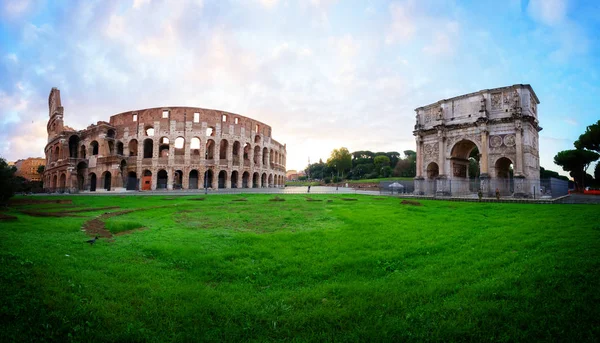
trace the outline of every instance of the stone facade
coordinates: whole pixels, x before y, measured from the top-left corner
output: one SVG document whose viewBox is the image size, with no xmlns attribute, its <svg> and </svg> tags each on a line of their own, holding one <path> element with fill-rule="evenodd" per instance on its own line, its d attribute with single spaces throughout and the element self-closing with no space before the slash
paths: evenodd
<svg viewBox="0 0 600 343">
<path fill-rule="evenodd" d="M 17 160 L 14 165 L 17 169 L 15 175 L 20 176 L 30 181 L 41 181 L 42 176 L 38 172 L 38 167 L 41 165 L 45 165 L 45 159 L 40 157 L 35 158 L 30 158 Z"/>
<path fill-rule="evenodd" d="M 417 175 L 415 179 L 415 191 L 420 194 L 464 194 L 470 191 L 459 187 L 469 187 L 469 156 L 475 147 L 479 151 L 480 182 L 477 186 L 484 194 L 493 195 L 497 187 L 502 194 L 528 197 L 534 194 L 535 189 L 539 190 L 539 131 L 543 130 L 539 125 L 537 107 L 540 102 L 530 85 L 514 85 L 507 87 L 485 90 L 439 101 L 416 109 L 416 123 L 414 133 L 417 145 Z"/>
<path fill-rule="evenodd" d="M 46 168 L 43 175 L 44 187 L 50 191 L 66 191 L 70 192 L 172 189 L 231 188 L 283 187 L 285 182 L 286 146 L 272 139 L 270 126 L 250 118 L 227 112 L 191 107 L 164 107 L 125 112 L 111 116 L 108 122 L 101 121 L 82 130 L 77 131 L 63 125 L 64 110 L 61 104 L 60 91 L 53 87 L 49 97 L 48 143 L 45 148 Z"/>
</svg>

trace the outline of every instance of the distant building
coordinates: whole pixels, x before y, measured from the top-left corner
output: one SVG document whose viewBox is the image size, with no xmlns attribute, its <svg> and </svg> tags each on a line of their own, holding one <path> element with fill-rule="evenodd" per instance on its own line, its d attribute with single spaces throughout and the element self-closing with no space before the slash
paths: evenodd
<svg viewBox="0 0 600 343">
<path fill-rule="evenodd" d="M 14 165 L 17 169 L 15 176 L 20 176 L 30 181 L 41 181 L 41 176 L 38 172 L 38 167 L 41 165 L 45 165 L 45 159 L 40 157 L 35 158 L 30 158 L 17 160 Z"/>
<path fill-rule="evenodd" d="M 306 175 L 305 171 L 301 170 L 301 171 L 292 170 L 288 170 L 286 173 L 286 179 L 289 181 L 295 181 L 297 180 L 301 177 L 305 177 Z"/>
</svg>

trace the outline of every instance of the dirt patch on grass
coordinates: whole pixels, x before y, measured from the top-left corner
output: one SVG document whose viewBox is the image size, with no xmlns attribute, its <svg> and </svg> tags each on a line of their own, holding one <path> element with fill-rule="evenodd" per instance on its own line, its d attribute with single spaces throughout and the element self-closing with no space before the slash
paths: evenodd
<svg viewBox="0 0 600 343">
<path fill-rule="evenodd" d="M 0 221 L 13 221 L 19 219 L 15 216 L 9 215 L 1 213 L 0 214 Z"/>
<path fill-rule="evenodd" d="M 80 217 L 82 216 L 72 214 L 75 213 L 88 212 L 104 210 L 111 209 L 116 209 L 121 208 L 116 206 L 112 206 L 110 207 L 87 208 L 57 212 L 33 211 L 35 210 L 22 210 L 21 213 L 31 216 L 38 217 Z"/>
<path fill-rule="evenodd" d="M 187 200 L 194 201 L 202 201 L 206 199 L 203 197 L 199 197 L 201 198 L 191 198 Z"/>
<path fill-rule="evenodd" d="M 422 204 L 420 202 L 412 200 L 403 200 L 402 199 L 401 204 L 406 205 L 418 206 L 422 206 Z"/>
<path fill-rule="evenodd" d="M 311 202 L 315 202 L 313 201 L 319 202 L 323 200 L 321 199 L 315 199 L 308 197 L 306 197 L 306 201 Z"/>
<path fill-rule="evenodd" d="M 238 202 L 246 202 L 247 200 L 247 198 L 237 198 L 239 199 L 234 199 L 231 201 Z"/>
<path fill-rule="evenodd" d="M 270 201 L 278 202 L 282 201 L 285 201 L 285 199 L 278 196 L 275 197 L 271 199 L 268 200 Z"/>
<path fill-rule="evenodd" d="M 329 199 L 328 198 L 327 203 L 330 203 L 334 201 L 330 199 Z"/>
<path fill-rule="evenodd" d="M 359 199 L 355 198 L 341 198 L 341 200 L 346 201 L 356 201 Z"/>
<path fill-rule="evenodd" d="M 378 200 L 385 200 L 389 198 L 379 197 L 374 197 L 371 199 Z"/>
<path fill-rule="evenodd" d="M 72 200 L 54 200 L 32 199 L 11 199 L 9 203 L 12 205 L 21 205 L 42 204 L 47 204 L 51 203 L 62 204 L 72 204 Z"/>
</svg>

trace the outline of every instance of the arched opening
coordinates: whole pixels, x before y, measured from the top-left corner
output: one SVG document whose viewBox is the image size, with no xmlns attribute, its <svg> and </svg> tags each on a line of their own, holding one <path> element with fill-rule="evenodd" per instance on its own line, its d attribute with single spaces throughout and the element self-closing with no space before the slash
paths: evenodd
<svg viewBox="0 0 600 343">
<path fill-rule="evenodd" d="M 252 189 L 253 188 L 259 188 L 260 184 L 259 186 L 260 177 L 257 171 L 253 175 Z"/>
<path fill-rule="evenodd" d="M 212 188 L 213 186 L 213 171 L 210 169 L 209 169 L 205 172 L 204 187 L 207 188 Z"/>
<path fill-rule="evenodd" d="M 200 139 L 196 137 L 194 137 L 191 139 L 190 148 L 190 154 L 193 156 L 199 156 L 200 154 Z"/>
<path fill-rule="evenodd" d="M 103 174 L 103 187 L 106 191 L 110 191 L 111 189 L 111 181 L 112 177 L 110 171 L 109 173 L 108 171 Z"/>
<path fill-rule="evenodd" d="M 107 142 L 108 146 L 108 150 L 110 156 L 114 155 L 114 143 L 113 141 L 109 141 Z"/>
<path fill-rule="evenodd" d="M 254 143 L 257 144 L 259 144 L 261 140 L 260 135 L 255 135 Z"/>
<path fill-rule="evenodd" d="M 166 189 L 167 187 L 168 178 L 168 174 L 166 170 L 162 169 L 157 173 L 157 178 L 156 189 Z"/>
<path fill-rule="evenodd" d="M 223 170 L 219 172 L 218 177 L 218 188 L 223 189 L 221 188 L 226 188 L 227 174 L 227 172 Z"/>
<path fill-rule="evenodd" d="M 109 129 L 107 132 L 107 137 L 110 138 L 115 138 L 115 130 L 113 129 Z"/>
<path fill-rule="evenodd" d="M 138 154 L 138 141 L 135 139 L 131 139 L 128 145 L 129 151 L 129 156 L 137 156 Z"/>
<path fill-rule="evenodd" d="M 207 142 L 206 147 L 206 159 L 209 160 L 213 160 L 214 158 L 215 142 L 211 139 L 210 138 Z"/>
<path fill-rule="evenodd" d="M 427 167 L 427 178 L 430 179 L 434 179 L 439 176 L 439 167 L 437 163 L 433 162 L 431 162 Z"/>
<path fill-rule="evenodd" d="M 81 191 L 85 189 L 85 174 L 87 171 L 87 164 L 84 162 L 80 162 L 77 166 L 77 189 Z"/>
<path fill-rule="evenodd" d="M 92 192 L 96 191 L 97 183 L 97 177 L 95 173 L 90 173 L 89 176 L 90 184 L 89 188 L 90 192 Z"/>
<path fill-rule="evenodd" d="M 261 179 L 261 187 L 263 188 L 267 187 L 268 183 L 267 185 L 267 174 L 265 173 L 263 173 Z"/>
<path fill-rule="evenodd" d="M 259 166 L 260 164 L 260 151 L 261 151 L 259 146 L 255 146 L 254 151 L 254 161 L 253 161 L 255 166 Z"/>
<path fill-rule="evenodd" d="M 80 155 L 79 155 L 80 157 L 85 159 L 86 157 L 86 150 L 87 150 L 85 146 L 86 145 L 82 145 L 80 148 Z"/>
<path fill-rule="evenodd" d="M 136 190 L 137 188 L 137 177 L 136 172 L 132 171 L 130 171 L 127 175 L 126 191 L 127 190 Z"/>
<path fill-rule="evenodd" d="M 56 175 L 55 174 L 52 178 L 51 189 L 52 187 L 53 191 L 57 191 L 58 183 L 58 176 Z"/>
<path fill-rule="evenodd" d="M 215 128 L 211 126 L 212 127 L 207 127 L 206 132 L 206 136 L 215 136 Z"/>
<path fill-rule="evenodd" d="M 467 178 L 468 176 L 469 158 L 473 150 L 477 148 L 476 144 L 471 141 L 467 140 L 461 140 L 455 144 L 451 151 L 452 176 L 455 178 Z"/>
<path fill-rule="evenodd" d="M 233 162 L 235 165 L 239 165 L 240 146 L 240 145 L 239 141 L 235 141 L 233 145 L 232 156 Z"/>
<path fill-rule="evenodd" d="M 242 176 L 242 188 L 249 188 L 249 182 L 250 174 L 248 172 L 244 172 Z"/>
<path fill-rule="evenodd" d="M 269 155 L 269 161 L 272 166 L 275 162 L 274 156 L 274 152 L 271 148 Z"/>
<path fill-rule="evenodd" d="M 98 155 L 99 151 L 99 147 L 98 142 L 94 140 L 90 143 L 91 153 L 93 156 Z"/>
<path fill-rule="evenodd" d="M 263 158 L 262 162 L 266 169 L 268 166 L 268 161 L 269 153 L 267 147 L 263 148 L 263 153 L 262 158 Z"/>
<path fill-rule="evenodd" d="M 191 170 L 189 174 L 189 184 L 188 188 L 191 189 L 198 189 L 198 177 L 199 175 L 197 170 Z"/>
<path fill-rule="evenodd" d="M 222 160 L 226 160 L 227 158 L 228 141 L 224 139 L 222 139 L 220 143 L 219 158 Z"/>
<path fill-rule="evenodd" d="M 126 187 L 127 183 L 127 175 L 126 171 L 127 167 L 127 163 L 125 159 L 122 159 L 119 166 L 119 170 L 121 178 L 122 184 L 122 185 Z"/>
<path fill-rule="evenodd" d="M 153 156 L 153 140 L 149 138 L 148 138 L 144 140 L 144 147 L 143 158 L 152 158 Z"/>
<path fill-rule="evenodd" d="M 53 153 L 53 161 L 57 161 L 59 158 L 60 154 L 60 150 L 59 146 L 56 146 Z"/>
<path fill-rule="evenodd" d="M 271 174 L 269 174 L 268 179 L 268 187 L 272 188 L 273 186 L 273 175 Z"/>
<path fill-rule="evenodd" d="M 154 136 L 154 130 L 153 126 L 145 126 L 145 132 L 146 136 L 150 137 Z"/>
<path fill-rule="evenodd" d="M 60 191 L 61 193 L 65 191 L 66 185 L 66 175 L 64 172 L 62 175 L 61 173 L 59 184 Z"/>
<path fill-rule="evenodd" d="M 244 147 L 243 153 L 244 165 L 248 165 L 248 167 L 250 162 L 249 158 L 249 154 L 251 150 L 251 145 L 248 143 L 246 143 Z"/>
<path fill-rule="evenodd" d="M 181 170 L 176 170 L 173 175 L 173 189 L 182 189 L 183 173 Z"/>
<path fill-rule="evenodd" d="M 231 176 L 231 188 L 237 188 L 239 173 L 238 175 L 238 171 L 233 170 Z"/>
<path fill-rule="evenodd" d="M 175 139 L 175 143 L 174 146 L 175 150 L 174 152 L 175 156 L 183 156 L 185 153 L 185 148 L 184 150 L 185 144 L 185 139 L 182 137 L 178 137 Z"/>
<path fill-rule="evenodd" d="M 167 158 L 169 155 L 169 139 L 166 137 L 161 137 L 159 141 L 159 157 L 162 158 Z"/>
<path fill-rule="evenodd" d="M 153 189 L 152 188 L 152 173 L 150 170 L 146 170 L 143 172 L 142 183 L 142 190 L 144 191 Z"/>
<path fill-rule="evenodd" d="M 491 185 L 496 187 L 491 191 L 498 189 L 502 196 L 512 195 L 514 191 L 513 176 L 513 163 L 509 158 L 505 157 L 501 157 L 496 161 L 494 166 L 496 177 L 495 182 Z"/>
<path fill-rule="evenodd" d="M 76 158 L 78 157 L 79 137 L 75 135 L 72 135 L 69 139 L 69 157 L 72 158 Z"/>
<path fill-rule="evenodd" d="M 116 154 L 122 156 L 124 151 L 124 144 L 122 142 L 118 141 L 117 143 Z"/>
</svg>

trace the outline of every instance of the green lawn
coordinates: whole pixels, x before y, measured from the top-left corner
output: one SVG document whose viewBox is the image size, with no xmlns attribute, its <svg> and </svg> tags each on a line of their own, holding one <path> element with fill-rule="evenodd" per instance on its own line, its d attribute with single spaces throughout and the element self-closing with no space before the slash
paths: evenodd
<svg viewBox="0 0 600 343">
<path fill-rule="evenodd" d="M 178 342 L 201 341 L 354 341 L 463 341 L 522 342 L 555 341 L 592 342 L 600 341 L 600 207 L 592 205 L 539 205 L 421 201 L 422 206 L 405 205 L 397 198 L 352 196 L 356 201 L 342 200 L 348 195 L 311 195 L 313 202 L 301 195 L 278 195 L 286 201 L 269 201 L 274 195 L 209 195 L 203 200 L 193 197 L 72 196 L 73 205 L 46 204 L 13 206 L 5 214 L 17 215 L 18 221 L 0 222 L 0 341 L 105 341 Z M 94 246 L 84 243 L 90 237 L 80 230 L 85 222 L 98 217 L 118 237 L 100 239 Z M 50 212 L 85 209 L 68 217 L 40 217 L 23 214 L 21 210 Z M 104 219 L 107 213 L 129 209 L 138 210 Z M 89 210 L 114 205 L 121 209 Z"/>
</svg>

